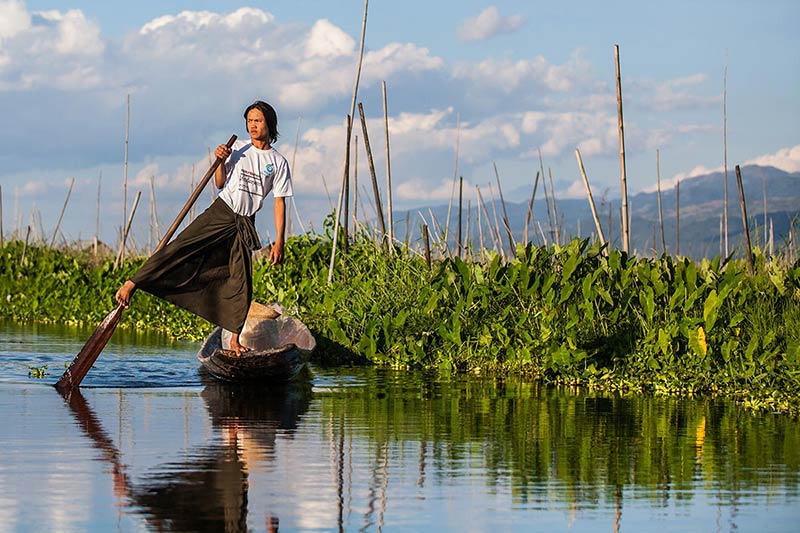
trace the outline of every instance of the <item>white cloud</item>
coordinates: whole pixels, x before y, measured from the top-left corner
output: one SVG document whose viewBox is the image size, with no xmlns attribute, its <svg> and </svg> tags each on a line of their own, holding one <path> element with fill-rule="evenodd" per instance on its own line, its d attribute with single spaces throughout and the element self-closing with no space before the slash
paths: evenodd
<svg viewBox="0 0 800 533">
<path fill-rule="evenodd" d="M 103 57 L 106 47 L 97 24 L 89 20 L 78 10 L 70 10 L 65 13 L 53 10 L 29 13 L 22 2 L 0 2 L 0 91 L 37 89 L 43 87 L 67 90 L 78 90 L 95 87 L 102 83 Z"/>
<path fill-rule="evenodd" d="M 343 56 L 351 56 L 355 51 L 355 42 L 353 38 L 327 20 L 322 19 L 316 22 L 309 33 L 305 48 L 307 57 L 316 57 L 331 58 Z"/>
<path fill-rule="evenodd" d="M 772 166 L 790 173 L 800 172 L 800 145 L 794 145 L 796 146 L 783 148 L 772 154 L 763 155 L 746 161 L 743 165 L 749 165 Z"/>
<path fill-rule="evenodd" d="M 492 37 L 500 33 L 511 33 L 521 28 L 525 23 L 525 17 L 520 15 L 502 16 L 496 6 L 490 6 L 475 17 L 464 21 L 459 28 L 457 33 L 460 40 L 467 42 L 481 41 Z"/>
<path fill-rule="evenodd" d="M 520 89 L 530 92 L 533 87 L 559 93 L 566 92 L 574 89 L 576 85 L 583 85 L 588 81 L 589 65 L 580 52 L 572 55 L 568 61 L 562 65 L 554 65 L 541 55 L 528 59 L 512 61 L 490 58 L 477 63 L 463 63 L 454 67 L 452 75 L 456 80 L 469 82 L 479 88 L 485 88 L 493 92 L 508 94 Z"/>
<path fill-rule="evenodd" d="M 4 0 L 0 2 L 0 41 L 14 36 L 29 29 L 31 25 L 31 17 L 27 10 L 23 1 L 19 0 Z"/>
<path fill-rule="evenodd" d="M 569 112 L 527 112 L 521 116 L 522 131 L 531 134 L 537 134 L 542 139 L 541 150 L 543 156 L 551 157 L 579 148 L 584 156 L 588 156 L 612 152 L 616 147 L 618 142 L 616 117 L 607 113 Z M 539 154 L 537 150 L 532 150 L 523 155 L 529 157 Z"/>
</svg>

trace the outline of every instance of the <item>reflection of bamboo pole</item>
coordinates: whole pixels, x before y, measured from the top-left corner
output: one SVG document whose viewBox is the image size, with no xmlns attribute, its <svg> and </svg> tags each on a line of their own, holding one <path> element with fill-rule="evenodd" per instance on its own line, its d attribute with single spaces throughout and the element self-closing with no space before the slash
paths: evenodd
<svg viewBox="0 0 800 533">
<path fill-rule="evenodd" d="M 622 205 L 622 244 L 624 252 L 629 252 L 630 242 L 628 205 L 626 167 L 625 158 L 624 133 L 624 126 L 622 100 L 622 94 L 619 55 L 619 45 L 614 45 L 617 97 L 618 125 L 619 134 L 620 156 L 621 201 Z"/>
<path fill-rule="evenodd" d="M 53 248 L 59 229 L 65 210 L 67 206 L 74 183 L 74 178 L 72 178 L 70 182 L 64 203 L 52 236 L 50 244 L 50 248 Z"/>
<path fill-rule="evenodd" d="M 393 253 L 394 248 L 393 243 L 394 239 L 393 224 L 392 186 L 390 160 L 390 144 L 389 133 L 388 116 L 387 97 L 386 84 L 384 80 L 382 83 L 383 103 L 386 149 L 386 179 L 387 187 L 386 191 L 387 197 L 387 212 L 388 234 L 390 246 L 390 253 Z"/>
<path fill-rule="evenodd" d="M 586 190 L 593 218 L 600 243 L 604 248 L 604 253 L 608 255 L 608 250 L 605 246 L 606 242 L 599 219 L 591 190 L 586 173 L 579 150 L 576 148 L 575 153 Z"/>
<path fill-rule="evenodd" d="M 362 131 L 365 149 L 367 154 L 369 168 L 372 181 L 376 209 L 381 231 L 381 242 L 384 242 L 387 233 L 377 180 L 374 163 L 369 141 L 365 117 L 362 104 L 359 102 L 358 106 L 362 127 Z"/>
<path fill-rule="evenodd" d="M 747 217 L 746 204 L 743 187 L 741 174 L 739 165 L 735 165 L 735 170 L 739 195 L 743 226 L 746 242 L 746 250 L 749 274 L 754 275 L 754 266 L 751 242 Z"/>
<path fill-rule="evenodd" d="M 124 263 L 124 248 L 129 234 L 132 221 L 136 211 L 141 194 L 141 191 L 138 191 L 134 201 L 131 212 L 126 225 L 124 228 L 123 234 L 121 240 L 120 249 L 114 264 L 114 270 L 116 270 L 118 266 Z"/>
</svg>

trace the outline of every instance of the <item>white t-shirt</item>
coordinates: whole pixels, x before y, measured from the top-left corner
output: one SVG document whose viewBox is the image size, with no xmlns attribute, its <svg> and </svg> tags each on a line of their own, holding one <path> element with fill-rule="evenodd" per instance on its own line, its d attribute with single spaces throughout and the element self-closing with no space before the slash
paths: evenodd
<svg viewBox="0 0 800 533">
<path fill-rule="evenodd" d="M 286 158 L 274 148 L 263 150 L 253 147 L 251 140 L 243 141 L 237 140 L 232 147 L 232 152 L 225 164 L 226 181 L 219 195 L 222 200 L 236 213 L 245 216 L 253 215 L 260 209 L 267 194 L 272 190 L 274 197 L 289 197 L 293 195 L 289 166 Z"/>
</svg>

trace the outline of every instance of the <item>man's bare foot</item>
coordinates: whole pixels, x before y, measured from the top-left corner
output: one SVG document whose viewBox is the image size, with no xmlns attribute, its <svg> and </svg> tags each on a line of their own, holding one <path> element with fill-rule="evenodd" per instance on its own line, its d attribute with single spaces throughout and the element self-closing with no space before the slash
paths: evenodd
<svg viewBox="0 0 800 533">
<path fill-rule="evenodd" d="M 241 354 L 250 350 L 250 349 L 246 347 L 239 343 L 239 334 L 233 333 L 231 337 L 230 344 L 230 350 L 234 352 L 236 356 L 240 356 Z"/>
<path fill-rule="evenodd" d="M 133 292 L 136 286 L 134 282 L 128 279 L 118 290 L 114 298 L 117 303 L 121 305 L 126 309 L 130 306 L 130 299 Z"/>
</svg>

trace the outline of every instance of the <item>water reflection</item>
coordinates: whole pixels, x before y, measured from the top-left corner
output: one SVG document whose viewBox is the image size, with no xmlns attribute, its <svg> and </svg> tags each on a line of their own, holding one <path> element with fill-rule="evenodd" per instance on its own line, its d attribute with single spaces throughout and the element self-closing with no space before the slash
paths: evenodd
<svg viewBox="0 0 800 533">
<path fill-rule="evenodd" d="M 724 531 L 733 529 L 790 530 L 800 517 L 800 424 L 785 416 L 753 415 L 730 402 L 714 400 L 682 400 L 598 394 L 543 387 L 523 379 L 493 379 L 354 368 L 317 370 L 312 381 L 277 392 L 204 381 L 198 390 L 94 390 L 68 397 L 69 410 L 80 428 L 82 441 L 101 452 L 96 456 L 106 466 L 100 479 L 75 489 L 96 496 L 86 504 L 93 509 L 107 505 L 109 486 L 116 496 L 128 529 L 171 531 L 356 530 L 517 530 L 534 523 L 539 530 L 580 530 L 651 531 L 655 530 Z M 6 388 L 0 388 L 0 406 L 6 414 L 22 413 L 16 433 L 33 442 L 35 431 L 59 419 L 43 396 Z M 64 458 L 55 442 L 50 448 L 36 448 L 36 462 L 48 469 L 60 468 Z M 0 479 L 6 484 L 27 483 L 31 476 L 7 467 L 17 464 L 0 455 Z M 22 498 L 16 510 L 25 513 L 28 499 Z M 79 463 L 77 473 L 92 470 Z"/>
<path fill-rule="evenodd" d="M 307 380 L 276 388 L 235 385 L 215 381 L 205 376 L 202 397 L 212 424 L 220 437 L 213 442 L 190 450 L 174 461 L 159 465 L 133 482 L 128 476 L 119 451 L 78 389 L 65 398 L 79 425 L 112 468 L 114 493 L 126 500 L 129 507 L 144 516 L 150 526 L 159 531 L 214 531 L 235 532 L 248 530 L 248 478 L 251 463 L 271 459 L 277 434 L 290 435 L 296 429 L 301 416 L 307 410 L 311 396 L 311 386 Z M 264 530 L 278 532 L 279 516 L 265 515 Z"/>
</svg>

